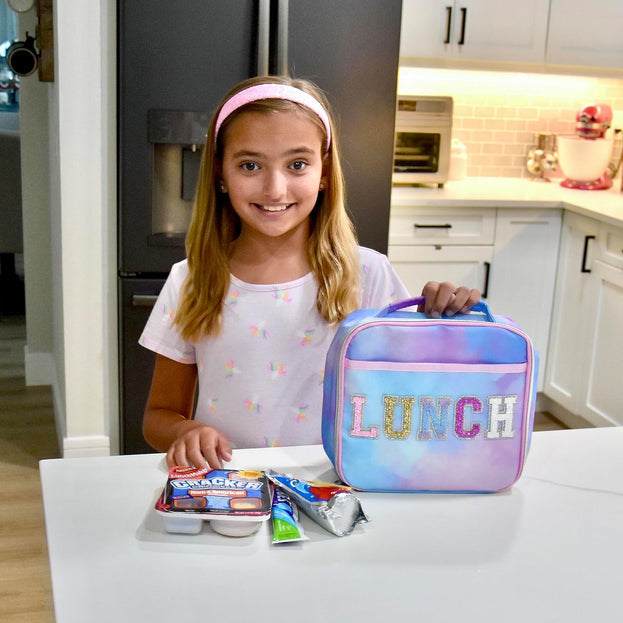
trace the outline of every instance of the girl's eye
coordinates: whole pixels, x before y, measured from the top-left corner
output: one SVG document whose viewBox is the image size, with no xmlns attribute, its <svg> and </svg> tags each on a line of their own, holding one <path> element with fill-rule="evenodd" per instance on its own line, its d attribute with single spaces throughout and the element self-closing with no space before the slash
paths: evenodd
<svg viewBox="0 0 623 623">
<path fill-rule="evenodd" d="M 289 167 L 296 171 L 301 171 L 305 169 L 308 165 L 306 161 L 298 160 L 293 162 Z"/>
<path fill-rule="evenodd" d="M 259 166 L 254 162 L 245 162 L 240 165 L 243 170 L 246 171 L 250 172 L 255 171 L 259 169 Z"/>
</svg>

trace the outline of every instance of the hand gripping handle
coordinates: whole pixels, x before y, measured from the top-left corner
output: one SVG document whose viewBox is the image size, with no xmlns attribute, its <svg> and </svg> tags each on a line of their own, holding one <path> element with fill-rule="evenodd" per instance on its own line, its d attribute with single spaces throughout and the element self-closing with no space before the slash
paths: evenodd
<svg viewBox="0 0 623 623">
<path fill-rule="evenodd" d="M 413 306 L 425 304 L 425 296 L 420 296 L 409 299 L 407 299 L 393 303 L 380 310 L 377 314 L 378 317 L 385 316 L 396 311 Z M 480 312 L 484 314 L 487 321 L 491 322 L 495 322 L 495 319 L 488 306 L 487 303 L 482 300 L 472 306 L 470 311 Z"/>
</svg>

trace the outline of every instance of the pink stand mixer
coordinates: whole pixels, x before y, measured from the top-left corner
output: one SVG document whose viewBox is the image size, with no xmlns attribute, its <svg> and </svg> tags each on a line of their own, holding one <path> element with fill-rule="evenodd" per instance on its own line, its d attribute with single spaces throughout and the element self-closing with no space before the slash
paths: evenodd
<svg viewBox="0 0 623 623">
<path fill-rule="evenodd" d="M 605 136 L 611 124 L 613 115 L 611 107 L 606 104 L 593 104 L 582 107 L 576 114 L 576 122 L 575 135 L 558 137 L 558 158 L 560 167 L 566 179 L 561 182 L 562 187 L 587 190 L 600 190 L 610 188 L 612 184 L 612 179 L 616 173 L 621 160 L 622 145 L 620 135 L 617 141 L 617 156 L 613 155 L 614 140 Z"/>
</svg>

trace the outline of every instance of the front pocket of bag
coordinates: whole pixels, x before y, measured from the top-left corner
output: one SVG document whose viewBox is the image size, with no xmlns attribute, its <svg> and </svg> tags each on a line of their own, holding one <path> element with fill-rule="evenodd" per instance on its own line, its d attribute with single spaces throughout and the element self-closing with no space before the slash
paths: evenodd
<svg viewBox="0 0 623 623">
<path fill-rule="evenodd" d="M 339 439 L 337 458 L 341 476 L 355 487 L 370 490 L 495 491 L 511 486 L 521 471 L 528 425 L 525 414 L 529 397 L 526 385 L 527 364 L 464 364 L 381 362 L 357 361 L 346 359 L 342 370 Z"/>
</svg>

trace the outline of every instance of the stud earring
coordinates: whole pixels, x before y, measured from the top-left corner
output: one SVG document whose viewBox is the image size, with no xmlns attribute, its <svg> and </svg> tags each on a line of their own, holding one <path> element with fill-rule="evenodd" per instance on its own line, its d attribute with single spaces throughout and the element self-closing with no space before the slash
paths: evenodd
<svg viewBox="0 0 623 623">
<path fill-rule="evenodd" d="M 319 190 L 321 190 L 321 191 L 325 189 L 325 184 L 321 182 L 319 186 Z"/>
<path fill-rule="evenodd" d="M 224 184 L 222 182 L 219 186 L 219 189 L 221 193 L 226 193 L 226 188 Z"/>
</svg>

